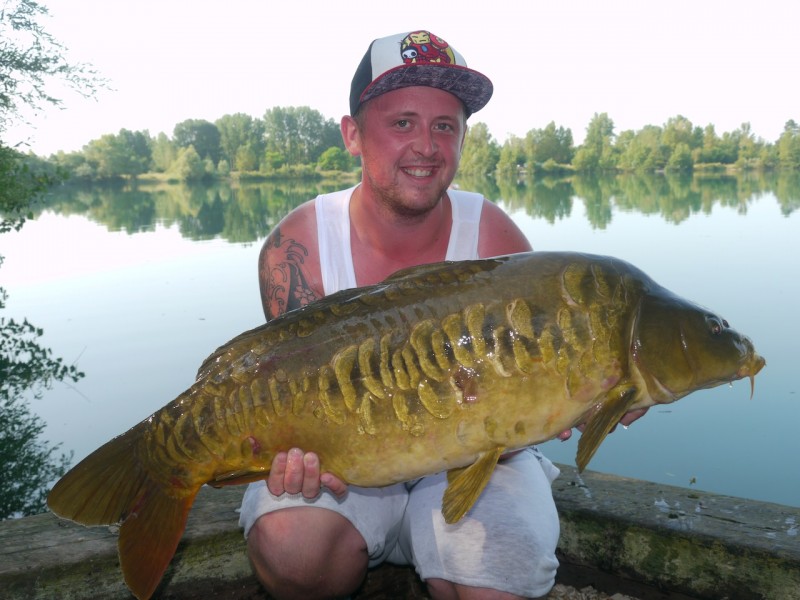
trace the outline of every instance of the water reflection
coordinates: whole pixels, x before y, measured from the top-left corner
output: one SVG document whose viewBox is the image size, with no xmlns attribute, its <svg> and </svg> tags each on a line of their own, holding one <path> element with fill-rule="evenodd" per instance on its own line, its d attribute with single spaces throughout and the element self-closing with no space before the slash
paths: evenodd
<svg viewBox="0 0 800 600">
<path fill-rule="evenodd" d="M 206 184 L 142 184 L 92 185 L 70 184 L 54 189 L 38 208 L 39 212 L 49 211 L 66 216 L 81 215 L 114 231 L 133 233 L 153 231 L 156 225 L 177 226 L 184 237 L 193 241 L 221 238 L 233 243 L 254 241 L 265 236 L 289 210 L 320 193 L 332 191 L 341 187 L 334 182 L 321 183 L 287 182 L 262 182 L 236 185 L 226 183 Z"/>
<path fill-rule="evenodd" d="M 800 172 L 765 173 L 749 172 L 737 175 L 670 173 L 632 173 L 615 176 L 588 174 L 578 174 L 565 177 L 543 177 L 526 180 L 506 180 L 495 182 L 485 179 L 476 181 L 464 180 L 460 182 L 463 188 L 478 191 L 493 199 L 501 198 L 514 210 L 522 210 L 529 216 L 546 219 L 550 224 L 572 213 L 574 201 L 583 202 L 588 220 L 594 228 L 604 229 L 612 219 L 612 206 L 620 210 L 637 212 L 648 215 L 656 214 L 673 223 L 681 223 L 694 213 L 710 213 L 715 205 L 733 207 L 744 214 L 749 204 L 766 193 L 773 193 L 779 202 L 782 214 L 787 216 L 800 206 Z"/>
<path fill-rule="evenodd" d="M 511 210 L 522 210 L 529 216 L 553 223 L 570 215 L 576 202 L 583 204 L 587 217 L 593 228 L 604 229 L 613 217 L 613 209 L 660 216 L 670 223 L 681 223 L 694 213 L 709 213 L 715 205 L 729 206 L 744 214 L 754 200 L 770 191 L 777 198 L 783 214 L 787 216 L 800 207 L 800 172 L 753 173 L 742 175 L 630 174 L 615 176 L 575 175 L 560 177 L 548 176 L 527 180 L 460 179 L 460 187 L 480 192 L 493 201 L 502 198 Z M 177 226 L 184 237 L 194 240 L 205 240 L 219 237 L 231 242 L 250 242 L 263 238 L 290 209 L 319 194 L 343 187 L 335 182 L 260 182 L 235 185 L 225 184 L 168 185 L 66 186 L 54 190 L 39 211 L 48 210 L 65 215 L 82 215 L 115 231 L 133 233 L 153 230 L 157 224 Z"/>
</svg>

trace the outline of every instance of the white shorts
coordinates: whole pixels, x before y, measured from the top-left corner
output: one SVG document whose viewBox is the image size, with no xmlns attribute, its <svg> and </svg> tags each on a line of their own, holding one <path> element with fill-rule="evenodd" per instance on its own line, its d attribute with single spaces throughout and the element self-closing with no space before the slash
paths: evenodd
<svg viewBox="0 0 800 600">
<path fill-rule="evenodd" d="M 445 523 L 441 513 L 441 499 L 448 482 L 444 473 L 382 488 L 361 488 L 351 485 L 343 500 L 326 491 L 312 501 L 297 495 L 272 496 L 263 481 L 250 484 L 245 492 L 239 521 L 246 535 L 257 519 L 264 514 L 293 506 L 314 506 L 332 510 L 345 516 L 365 539 L 371 567 L 385 561 L 403 565 L 412 564 L 422 579 L 439 578 L 458 584 L 489 588 L 529 597 L 545 596 L 554 584 L 558 562 L 555 555 L 559 534 L 559 521 L 551 490 L 551 483 L 559 474 L 558 469 L 535 448 L 529 448 L 498 463 L 489 483 L 473 507 L 459 522 L 451 525 Z"/>
</svg>

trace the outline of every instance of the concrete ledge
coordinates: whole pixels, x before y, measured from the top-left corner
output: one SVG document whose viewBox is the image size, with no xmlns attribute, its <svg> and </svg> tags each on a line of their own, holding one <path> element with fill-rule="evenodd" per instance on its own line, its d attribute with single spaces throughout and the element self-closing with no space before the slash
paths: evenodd
<svg viewBox="0 0 800 600">
<path fill-rule="evenodd" d="M 757 502 L 591 472 L 578 476 L 574 468 L 561 465 L 562 475 L 553 486 L 562 524 L 559 582 L 580 586 L 588 584 L 611 593 L 624 592 L 642 598 L 704 598 L 800 600 L 800 508 Z M 131 599 L 118 567 L 115 528 L 85 528 L 45 514 L 0 523 L 0 588 L 4 599 Z M 184 537 L 155 597 L 163 599 L 219 598 L 256 600 L 266 598 L 251 573 L 236 515 L 243 488 L 237 487 L 218 490 L 203 488 L 192 511 Z M 371 571 L 357 598 L 425 598 L 424 588 L 411 569 L 387 565 Z"/>
<path fill-rule="evenodd" d="M 559 465 L 563 475 L 554 483 L 554 495 L 558 505 L 562 530 L 559 547 L 563 571 L 585 571 L 614 576 L 621 592 L 630 583 L 647 586 L 662 593 L 679 594 L 693 598 L 795 600 L 800 599 L 800 508 L 748 500 L 591 472 L 579 476 L 574 468 Z"/>
</svg>

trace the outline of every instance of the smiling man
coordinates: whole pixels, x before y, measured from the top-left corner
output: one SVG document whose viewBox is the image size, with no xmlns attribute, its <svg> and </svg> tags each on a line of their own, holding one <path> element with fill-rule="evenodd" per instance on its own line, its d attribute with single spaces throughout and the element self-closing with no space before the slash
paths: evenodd
<svg viewBox="0 0 800 600">
<path fill-rule="evenodd" d="M 472 259 L 531 250 L 527 238 L 501 209 L 477 194 L 451 190 L 467 129 L 467 118 L 488 103 L 493 86 L 487 77 L 467 67 L 463 57 L 443 39 L 422 29 L 374 40 L 357 69 L 351 85 L 350 115 L 342 117 L 341 130 L 348 151 L 362 160 L 362 180 L 355 188 L 316 197 L 288 214 L 265 241 L 259 260 L 259 284 L 267 320 L 341 289 L 377 283 L 401 268 L 438 261 Z M 379 489 L 350 488 L 330 473 L 322 473 L 314 448 L 288 449 L 275 458 L 268 480 L 249 485 L 240 515 L 255 572 L 270 593 L 277 598 L 330 598 L 346 596 L 359 588 L 368 568 L 384 561 L 414 565 L 434 598 L 511 598 L 544 596 L 552 588 L 558 563 L 554 555 L 560 529 L 550 487 L 559 471 L 533 447 L 502 459 L 478 502 L 459 523 L 446 525 L 439 509 L 447 480 L 444 474 Z"/>
</svg>

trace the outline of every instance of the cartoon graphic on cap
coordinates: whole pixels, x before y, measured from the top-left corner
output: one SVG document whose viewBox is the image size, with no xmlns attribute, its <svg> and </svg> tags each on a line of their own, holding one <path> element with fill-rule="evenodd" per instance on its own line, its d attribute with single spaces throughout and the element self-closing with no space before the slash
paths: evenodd
<svg viewBox="0 0 800 600">
<path fill-rule="evenodd" d="M 401 42 L 401 56 L 405 64 L 432 63 L 442 63 L 455 64 L 455 57 L 447 42 L 441 38 L 432 34 L 427 31 L 422 30 L 409 33 Z"/>
</svg>

